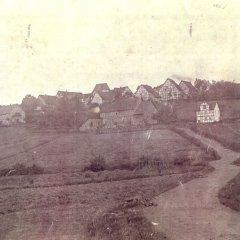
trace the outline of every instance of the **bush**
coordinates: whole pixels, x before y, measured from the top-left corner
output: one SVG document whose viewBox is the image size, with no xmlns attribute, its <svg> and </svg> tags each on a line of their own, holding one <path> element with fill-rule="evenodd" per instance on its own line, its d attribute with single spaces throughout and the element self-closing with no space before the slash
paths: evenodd
<svg viewBox="0 0 240 240">
<path fill-rule="evenodd" d="M 124 209 L 114 209 L 108 212 L 97 217 L 93 220 L 88 223 L 86 228 L 87 234 L 95 239 L 102 239 L 107 240 L 114 239 L 119 240 L 123 239 L 140 240 L 138 239 L 145 240 L 160 240 L 167 239 L 163 233 L 156 232 L 153 227 L 151 223 L 143 216 L 142 212 L 138 211 L 133 211 Z"/>
<path fill-rule="evenodd" d="M 33 164 L 32 166 L 26 167 L 25 165 L 21 164 L 17 164 L 12 167 L 13 168 L 4 169 L 0 171 L 0 176 L 20 175 L 31 175 L 42 174 L 44 173 L 44 169 L 41 167 L 37 165 Z"/>
<path fill-rule="evenodd" d="M 103 171 L 106 169 L 106 165 L 105 160 L 103 156 L 99 155 L 99 156 L 94 158 L 91 162 L 89 166 L 88 166 L 84 169 L 85 171 L 89 170 L 94 172 Z"/>
</svg>

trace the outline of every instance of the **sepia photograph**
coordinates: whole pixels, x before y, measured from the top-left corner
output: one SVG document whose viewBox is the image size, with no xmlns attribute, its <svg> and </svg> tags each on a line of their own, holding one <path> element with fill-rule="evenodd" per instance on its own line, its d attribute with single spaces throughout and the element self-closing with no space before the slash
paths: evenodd
<svg viewBox="0 0 240 240">
<path fill-rule="evenodd" d="M 234 0 L 41 0 L 0 0 L 0 183 L 0 240 L 240 240 L 240 1 Z"/>
</svg>

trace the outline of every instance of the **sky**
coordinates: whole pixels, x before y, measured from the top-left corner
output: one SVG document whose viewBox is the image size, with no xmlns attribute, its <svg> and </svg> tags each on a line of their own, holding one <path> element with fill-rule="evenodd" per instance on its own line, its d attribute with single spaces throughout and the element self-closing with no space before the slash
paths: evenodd
<svg viewBox="0 0 240 240">
<path fill-rule="evenodd" d="M 0 104 L 21 103 L 22 98 L 27 94 L 31 94 L 37 97 L 40 94 L 55 95 L 58 90 L 78 91 L 85 93 L 91 92 L 96 83 L 107 82 L 110 87 L 128 86 L 134 91 L 139 84 L 148 84 L 154 87 L 161 84 L 169 77 L 178 80 L 185 79 L 193 81 L 197 78 L 213 80 L 233 80 L 240 83 L 240 1 L 234 0 L 112 0 L 0 0 Z"/>
</svg>

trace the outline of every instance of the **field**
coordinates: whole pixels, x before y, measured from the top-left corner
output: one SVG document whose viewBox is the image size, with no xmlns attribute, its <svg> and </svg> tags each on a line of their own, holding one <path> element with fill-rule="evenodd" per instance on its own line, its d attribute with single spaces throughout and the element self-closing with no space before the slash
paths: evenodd
<svg viewBox="0 0 240 240">
<path fill-rule="evenodd" d="M 127 199 L 139 196 L 148 204 L 151 198 L 173 187 L 197 177 L 202 177 L 206 173 L 212 170 L 205 161 L 212 159 L 205 150 L 170 130 L 164 127 L 162 129 L 127 133 L 102 134 L 98 135 L 74 133 L 37 133 L 24 128 L 1 128 L 0 157 L 0 170 L 4 173 L 0 179 L 0 239 L 122 239 L 168 239 L 161 233 L 155 233 L 151 225 L 141 214 L 141 208 L 146 207 L 142 202 L 130 207 L 122 207 Z M 103 171 L 93 172 L 85 169 L 97 156 L 102 156 L 106 165 Z M 35 165 L 43 169 L 43 174 L 33 174 L 28 172 L 24 175 L 16 173 L 19 165 L 26 167 Z M 147 165 L 140 168 L 131 168 L 131 166 L 138 166 L 139 161 L 150 161 L 158 159 L 163 163 L 161 171 L 155 166 Z"/>
<path fill-rule="evenodd" d="M 211 124 L 206 124 L 196 125 L 191 129 L 205 136 L 213 139 L 218 141 L 223 144 L 223 146 L 235 151 L 240 151 L 240 121 L 235 121 L 237 122 L 227 122 Z"/>
<path fill-rule="evenodd" d="M 13 166 L 17 163 L 29 166 L 35 164 L 44 168 L 50 171 L 56 172 L 72 169 L 82 169 L 87 166 L 92 159 L 100 155 L 104 157 L 105 161 L 109 164 L 115 164 L 121 162 L 130 162 L 135 163 L 143 156 L 153 159 L 160 158 L 169 162 L 180 156 L 198 156 L 202 151 L 201 149 L 175 133 L 167 129 L 132 132 L 128 133 L 102 134 L 98 135 L 92 134 L 81 134 L 75 133 L 61 134 L 33 133 L 29 132 L 25 129 L 21 129 L 9 128 L 10 135 L 6 134 L 6 128 L 2 128 L 0 131 L 5 131 L 4 134 L 0 134 L 2 141 L 0 145 L 1 156 L 0 159 L 0 169 Z"/>
</svg>

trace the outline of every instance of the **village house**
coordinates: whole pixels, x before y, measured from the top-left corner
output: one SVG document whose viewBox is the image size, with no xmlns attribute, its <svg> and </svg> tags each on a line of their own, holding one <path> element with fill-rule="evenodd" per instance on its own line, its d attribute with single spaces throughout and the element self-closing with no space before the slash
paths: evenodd
<svg viewBox="0 0 240 240">
<path fill-rule="evenodd" d="M 41 106 L 50 107 L 52 107 L 56 105 L 58 98 L 56 96 L 44 95 L 39 95 L 38 98 L 37 98 Z"/>
<path fill-rule="evenodd" d="M 193 86 L 191 82 L 182 80 L 179 84 L 179 86 L 188 98 L 192 98 L 197 96 L 197 91 L 195 87 Z"/>
<path fill-rule="evenodd" d="M 213 103 L 209 104 L 205 102 L 204 102 L 200 104 L 200 111 L 197 111 L 196 114 L 197 123 L 208 123 L 219 122 L 220 120 L 220 110 L 217 102 L 214 106 Z"/>
<path fill-rule="evenodd" d="M 88 104 L 90 103 L 92 94 L 90 93 L 88 94 L 82 94 L 81 102 L 87 105 Z"/>
<path fill-rule="evenodd" d="M 141 85 L 139 86 L 138 86 L 136 91 L 135 96 L 142 99 L 142 100 L 147 101 L 145 100 L 159 101 L 159 96 L 155 90 L 154 92 L 154 90 L 151 86 L 147 85 Z"/>
<path fill-rule="evenodd" d="M 17 124 L 21 124 L 25 123 L 25 113 L 19 105 L 15 104 L 14 105 L 0 106 L 0 125 L 5 126 L 9 126 Z"/>
<path fill-rule="evenodd" d="M 129 87 L 125 86 L 127 87 L 123 87 L 115 88 L 114 87 L 113 92 L 115 96 L 115 98 L 118 98 L 129 97 L 133 96 L 133 94 Z"/>
<path fill-rule="evenodd" d="M 151 101 L 141 101 L 136 108 L 134 112 L 133 123 L 133 125 L 148 125 L 157 124 L 157 120 L 154 119 L 154 115 L 158 112 L 157 106 L 156 108 L 156 103 L 154 103 Z"/>
<path fill-rule="evenodd" d="M 125 99 L 119 99 L 113 102 L 103 104 L 101 107 L 100 117 L 102 118 L 102 126 L 105 128 L 111 128 L 124 127 L 134 125 L 139 125 L 154 124 L 158 122 L 152 119 L 153 115 L 158 111 L 154 105 L 151 101 L 142 101 L 141 99 L 134 97 Z"/>
<path fill-rule="evenodd" d="M 138 99 L 133 97 L 134 98 L 123 99 L 119 99 L 113 102 L 109 102 L 102 105 L 100 109 L 100 116 L 103 120 L 102 124 L 104 128 L 115 128 L 118 126 L 128 126 L 132 124 L 133 114 L 138 102 Z"/>
<path fill-rule="evenodd" d="M 110 90 L 110 89 L 107 83 L 102 83 L 100 84 L 96 84 L 92 92 L 92 96 L 96 94 L 94 93 L 101 92 L 109 92 Z"/>
<path fill-rule="evenodd" d="M 114 101 L 115 97 L 114 93 L 112 92 L 114 91 L 103 92 L 99 91 L 101 92 L 95 92 L 95 95 L 94 93 L 91 100 L 91 104 L 96 104 L 100 105 L 106 102 L 109 102 Z"/>
<path fill-rule="evenodd" d="M 161 100 L 166 101 L 171 100 L 186 99 L 187 97 L 187 96 L 174 80 L 168 78 L 165 82 L 165 83 L 160 86 L 159 89 L 158 93 Z"/>
</svg>

